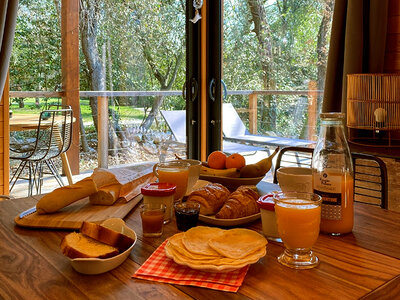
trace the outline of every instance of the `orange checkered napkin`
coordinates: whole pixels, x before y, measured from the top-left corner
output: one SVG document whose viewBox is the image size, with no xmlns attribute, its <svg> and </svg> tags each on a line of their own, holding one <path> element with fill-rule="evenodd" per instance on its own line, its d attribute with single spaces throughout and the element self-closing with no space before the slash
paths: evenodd
<svg viewBox="0 0 400 300">
<path fill-rule="evenodd" d="M 192 269 L 188 267 L 176 264 L 173 260 L 167 257 L 164 250 L 165 246 L 168 241 L 166 239 L 136 272 L 132 277 L 136 278 L 181 285 L 188 285 L 207 288 L 224 291 L 233 292 L 237 292 L 243 281 L 248 270 L 249 266 L 244 267 L 240 269 L 224 273 L 210 272 L 206 272 Z"/>
</svg>

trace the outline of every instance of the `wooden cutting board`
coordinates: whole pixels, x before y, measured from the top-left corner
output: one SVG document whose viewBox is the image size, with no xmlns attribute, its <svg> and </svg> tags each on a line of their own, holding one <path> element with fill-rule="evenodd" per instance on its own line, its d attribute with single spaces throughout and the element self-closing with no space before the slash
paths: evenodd
<svg viewBox="0 0 400 300">
<path fill-rule="evenodd" d="M 75 230 L 80 229 L 83 221 L 96 222 L 101 222 L 110 218 L 124 218 L 138 203 L 142 199 L 142 195 L 140 194 L 127 203 L 123 200 L 119 200 L 111 206 L 95 205 L 90 204 L 88 197 L 73 203 L 57 212 L 52 214 L 46 214 L 38 215 L 36 212 L 23 218 L 15 217 L 15 222 L 18 226 L 36 228 L 66 229 Z M 40 199 L 39 197 L 35 197 L 35 199 Z"/>
</svg>

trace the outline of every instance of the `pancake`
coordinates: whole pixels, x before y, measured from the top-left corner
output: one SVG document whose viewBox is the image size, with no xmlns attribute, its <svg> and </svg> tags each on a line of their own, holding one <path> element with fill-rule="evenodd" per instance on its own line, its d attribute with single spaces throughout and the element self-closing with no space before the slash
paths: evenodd
<svg viewBox="0 0 400 300">
<path fill-rule="evenodd" d="M 210 247 L 209 243 L 208 243 L 210 239 L 215 238 L 223 234 L 225 230 L 218 228 L 212 227 L 198 226 L 192 228 L 185 232 L 182 241 L 183 245 L 192 253 L 211 256 L 218 256 L 219 252 Z"/>
<path fill-rule="evenodd" d="M 178 252 L 175 248 L 171 247 L 166 247 L 165 250 L 167 256 L 173 259 L 176 263 L 185 265 L 189 265 L 193 267 L 200 266 L 229 266 L 233 267 L 237 266 L 241 266 L 256 262 L 258 259 L 266 254 L 266 248 L 261 248 L 257 250 L 249 255 L 243 258 L 239 259 L 234 259 L 226 257 L 222 257 L 213 259 L 194 260 L 189 257 L 187 257 Z"/>
<path fill-rule="evenodd" d="M 182 241 L 184 234 L 184 232 L 176 234 L 168 239 L 168 244 L 167 242 L 166 248 L 171 249 L 172 247 L 174 252 L 179 253 L 180 256 L 184 256 L 191 259 L 196 260 L 201 260 L 214 259 L 222 257 L 222 256 L 217 253 L 214 255 L 207 255 L 194 253 L 189 251 L 184 245 Z"/>
<path fill-rule="evenodd" d="M 213 237 L 209 241 L 209 246 L 214 250 L 223 256 L 235 259 L 239 259 L 247 256 L 259 249 L 263 248 L 267 245 L 267 241 L 265 237 L 254 231 L 242 228 L 234 228 L 236 229 L 227 230 L 218 236 Z"/>
</svg>

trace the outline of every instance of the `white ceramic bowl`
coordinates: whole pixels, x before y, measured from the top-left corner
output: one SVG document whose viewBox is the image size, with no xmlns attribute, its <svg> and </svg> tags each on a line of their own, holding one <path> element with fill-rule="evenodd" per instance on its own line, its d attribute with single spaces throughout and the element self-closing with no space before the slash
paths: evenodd
<svg viewBox="0 0 400 300">
<path fill-rule="evenodd" d="M 104 273 L 109 271 L 117 267 L 121 264 L 127 259 L 131 252 L 136 242 L 137 238 L 136 234 L 133 230 L 128 227 L 122 219 L 118 218 L 112 218 L 104 221 L 101 225 L 128 236 L 134 239 L 134 243 L 125 251 L 116 256 L 108 258 L 103 259 L 95 258 L 80 258 L 70 259 L 72 267 L 79 273 L 87 274 L 91 275 Z"/>
<path fill-rule="evenodd" d="M 280 187 L 283 192 L 313 192 L 312 185 L 312 168 L 292 167 L 280 167 L 277 171 L 277 176 L 278 182 Z"/>
</svg>

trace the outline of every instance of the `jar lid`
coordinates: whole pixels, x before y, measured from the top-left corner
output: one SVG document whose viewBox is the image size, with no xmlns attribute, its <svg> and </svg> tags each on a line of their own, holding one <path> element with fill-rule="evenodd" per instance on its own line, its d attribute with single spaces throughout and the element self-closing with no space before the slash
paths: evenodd
<svg viewBox="0 0 400 300">
<path fill-rule="evenodd" d="M 141 188 L 141 191 L 142 195 L 157 196 L 169 196 L 174 194 L 176 189 L 176 184 L 170 183 L 162 183 L 156 182 L 158 183 L 150 183 L 145 186 Z"/>
<path fill-rule="evenodd" d="M 258 206 L 262 209 L 265 209 L 270 211 L 274 211 L 275 209 L 274 195 L 271 193 L 260 197 L 257 201 Z"/>
</svg>

